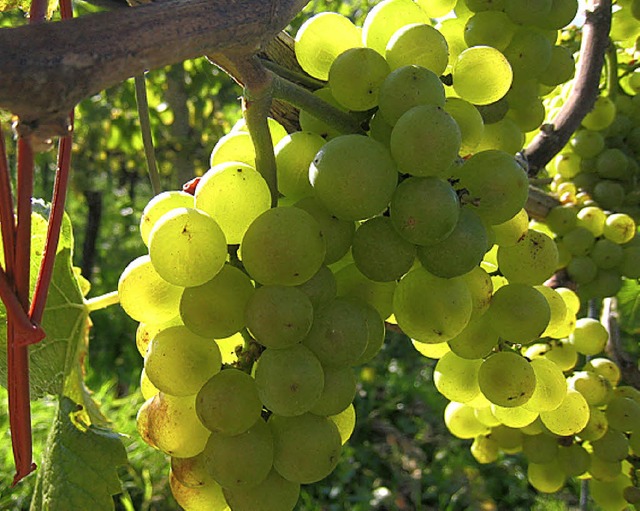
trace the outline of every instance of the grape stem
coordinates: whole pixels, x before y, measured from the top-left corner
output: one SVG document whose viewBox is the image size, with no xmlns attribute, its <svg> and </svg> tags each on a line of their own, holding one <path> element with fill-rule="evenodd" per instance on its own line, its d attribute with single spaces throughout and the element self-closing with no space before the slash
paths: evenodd
<svg viewBox="0 0 640 511">
<path fill-rule="evenodd" d="M 315 90 L 326 87 L 326 83 L 309 76 L 298 71 L 287 68 L 273 61 L 260 57 L 259 57 L 264 67 L 280 77 L 285 79 L 291 82 L 298 83 L 306 88 L 310 90 Z"/>
<path fill-rule="evenodd" d="M 580 50 L 580 56 L 572 90 L 570 95 L 548 129 L 540 131 L 524 151 L 529 168 L 528 172 L 530 177 L 535 177 L 538 173 L 567 143 L 572 135 L 579 126 L 585 115 L 591 110 L 599 92 L 600 77 L 602 72 L 605 51 L 609 45 L 609 32 L 611 24 L 611 0 L 594 0 L 593 11 L 586 11 L 586 18 L 582 31 L 582 40 Z"/>
<path fill-rule="evenodd" d="M 112 305 L 119 303 L 119 297 L 117 291 L 113 291 L 87 300 L 86 299 L 85 304 L 89 312 L 91 312 L 99 310 L 104 309 Z"/>
<path fill-rule="evenodd" d="M 601 321 L 609 333 L 609 339 L 604 352 L 617 364 L 621 371 L 623 380 L 628 384 L 640 390 L 640 371 L 637 366 L 637 361 L 634 361 L 626 351 L 622 345 L 618 320 L 617 301 L 616 297 L 608 297 L 604 299 L 601 316 Z"/>
<path fill-rule="evenodd" d="M 618 69 L 617 50 L 615 45 L 612 40 L 609 40 L 609 44 L 605 56 L 605 60 L 607 72 L 607 94 L 610 99 L 614 100 L 620 90 L 618 78 Z"/>
<path fill-rule="evenodd" d="M 152 188 L 153 194 L 158 195 L 162 190 L 159 177 L 151 130 L 148 99 L 144 74 L 134 76 L 135 91 L 136 93 L 136 101 L 143 143 L 148 172 Z"/>
</svg>

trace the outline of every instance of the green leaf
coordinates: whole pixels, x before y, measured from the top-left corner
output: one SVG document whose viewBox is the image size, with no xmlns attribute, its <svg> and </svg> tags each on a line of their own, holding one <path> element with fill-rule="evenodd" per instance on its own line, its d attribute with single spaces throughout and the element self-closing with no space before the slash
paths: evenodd
<svg viewBox="0 0 640 511">
<path fill-rule="evenodd" d="M 110 510 L 114 508 L 112 496 L 122 490 L 115 468 L 127 462 L 126 452 L 120 438 L 109 430 L 86 424 L 82 418 L 84 414 L 81 408 L 65 395 L 60 400 L 54 424 L 50 432 L 42 461 L 38 469 L 36 487 L 30 510 L 35 511 L 49 510 L 64 511 L 90 510 L 95 511 Z"/>
<path fill-rule="evenodd" d="M 619 321 L 621 329 L 631 334 L 640 333 L 640 284 L 635 280 L 628 280 L 624 279 L 622 287 L 617 296 L 618 301 Z"/>
</svg>

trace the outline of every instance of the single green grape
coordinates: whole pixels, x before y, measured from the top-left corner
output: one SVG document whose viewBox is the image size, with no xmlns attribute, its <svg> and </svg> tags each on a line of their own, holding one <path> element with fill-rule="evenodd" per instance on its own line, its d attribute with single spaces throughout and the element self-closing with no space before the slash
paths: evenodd
<svg viewBox="0 0 640 511">
<path fill-rule="evenodd" d="M 536 384 L 535 373 L 529 361 L 517 353 L 509 351 L 502 351 L 491 355 L 481 363 L 478 374 L 478 381 L 481 392 L 494 404 L 504 407 L 514 407 L 523 405 L 532 397 Z"/>
<path fill-rule="evenodd" d="M 278 185 L 278 189 L 284 196 L 293 200 L 297 200 L 313 194 L 313 190 L 309 181 L 308 169 L 315 156 L 326 141 L 319 134 L 306 131 L 301 131 L 289 134 L 282 138 L 274 148 L 276 161 Z"/>
<path fill-rule="evenodd" d="M 497 255 L 500 272 L 512 283 L 520 283 L 532 285 L 541 284 L 554 274 L 558 265 L 558 251 L 554 240 L 542 232 L 531 229 L 513 246 L 499 246 Z"/>
<path fill-rule="evenodd" d="M 387 44 L 385 53 L 385 57 L 391 69 L 396 69 L 408 65 L 418 65 L 432 71 L 437 75 L 443 74 L 448 64 L 448 46 L 445 37 L 436 29 L 425 22 L 406 25 L 395 32 Z"/>
<path fill-rule="evenodd" d="M 145 245 L 149 245 L 149 235 L 157 220 L 166 213 L 174 209 L 182 207 L 189 208 L 194 208 L 194 196 L 183 191 L 171 190 L 162 192 L 151 199 L 144 208 L 140 220 L 140 231 L 141 237 Z"/>
<path fill-rule="evenodd" d="M 461 52 L 454 63 L 452 72 L 454 89 L 461 98 L 473 104 L 480 105 L 486 105 L 496 102 L 506 94 L 513 80 L 513 72 L 510 64 L 506 57 L 498 50 L 489 46 L 474 46 Z"/>
<path fill-rule="evenodd" d="M 451 350 L 440 358 L 435 366 L 433 376 L 436 389 L 445 397 L 451 401 L 465 403 L 470 401 L 477 396 L 480 391 L 478 380 L 478 374 L 480 366 L 482 363 L 482 359 L 471 360 L 460 357 Z"/>
<path fill-rule="evenodd" d="M 298 501 L 300 492 L 300 484 L 298 483 L 289 481 L 278 474 L 276 470 L 272 469 L 265 479 L 257 485 L 242 489 L 224 488 L 223 491 L 224 497 L 230 508 L 236 511 L 293 511 Z"/>
</svg>

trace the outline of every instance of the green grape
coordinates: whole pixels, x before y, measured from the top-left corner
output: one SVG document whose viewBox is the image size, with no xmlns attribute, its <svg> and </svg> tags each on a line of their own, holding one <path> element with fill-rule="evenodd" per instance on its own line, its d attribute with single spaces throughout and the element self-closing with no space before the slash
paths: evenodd
<svg viewBox="0 0 640 511">
<path fill-rule="evenodd" d="M 271 203 L 271 197 L 267 183 L 261 175 L 251 166 L 236 162 L 227 162 L 216 166 L 205 173 L 200 180 L 195 191 L 195 203 L 197 208 L 207 213 L 218 223 L 225 235 L 228 244 L 238 244 L 248 227 L 256 217 L 269 208 Z"/>
<path fill-rule="evenodd" d="M 545 70 L 551 61 L 552 45 L 549 41 L 540 31 L 530 28 L 524 27 L 516 31 L 509 45 L 504 51 L 504 55 L 508 61 L 513 71 L 513 75 L 517 77 L 523 76 L 529 78 L 538 78 Z"/>
<path fill-rule="evenodd" d="M 214 375 L 198 391 L 196 399 L 196 411 L 200 420 L 209 430 L 227 435 L 236 435 L 244 432 L 254 425 L 261 415 L 262 407 L 255 381 L 251 376 L 237 369 L 229 368 Z"/>
<path fill-rule="evenodd" d="M 299 121 L 300 126 L 303 131 L 313 133 L 327 139 L 335 138 L 337 136 L 341 135 L 340 131 L 324 121 L 324 120 L 318 118 L 303 109 L 300 110 Z M 347 110 L 340 105 L 334 97 L 329 87 L 324 87 L 313 92 L 313 94 L 325 102 L 343 111 Z"/>
<path fill-rule="evenodd" d="M 591 251 L 590 256 L 599 268 L 606 269 L 611 269 L 619 266 L 623 259 L 624 250 L 621 246 L 605 238 L 606 239 L 598 239 L 595 243 Z"/>
<path fill-rule="evenodd" d="M 552 411 L 560 406 L 566 395 L 567 389 L 567 384 L 561 369 L 555 362 L 545 358 L 538 358 L 531 360 L 530 364 L 535 374 L 536 380 L 536 385 L 533 393 L 528 401 L 523 406 L 523 407 L 536 412 Z"/>
<path fill-rule="evenodd" d="M 469 10 L 474 13 L 488 10 L 492 10 L 503 11 L 505 7 L 505 0 L 463 0 Z"/>
<path fill-rule="evenodd" d="M 555 170 L 556 174 L 566 179 L 571 179 L 578 175 L 581 171 L 581 164 L 582 160 L 575 154 L 571 152 L 560 152 L 553 160 L 552 166 Z"/>
<path fill-rule="evenodd" d="M 336 425 L 331 419 L 308 413 L 294 417 L 285 417 L 274 414 L 269 418 L 269 425 L 273 434 L 275 447 L 274 468 L 287 480 L 304 484 L 309 484 L 325 478 L 333 471 L 339 461 L 341 450 L 341 438 Z"/>
<path fill-rule="evenodd" d="M 340 435 L 342 446 L 347 442 L 354 430 L 356 418 L 355 409 L 352 403 L 346 409 L 339 413 L 328 417 L 334 424 L 337 428 Z"/>
<path fill-rule="evenodd" d="M 384 321 L 377 310 L 372 306 L 362 301 L 362 312 L 364 313 L 367 326 L 367 345 L 364 352 L 353 365 L 362 365 L 372 360 L 377 354 L 383 346 L 385 339 L 386 330 Z"/>
<path fill-rule="evenodd" d="M 485 124 L 485 126 L 499 122 L 501 120 L 505 119 L 509 108 L 509 103 L 507 97 L 505 96 L 502 98 L 487 105 L 475 105 L 482 117 Z"/>
<path fill-rule="evenodd" d="M 312 76 L 321 80 L 327 80 L 331 65 L 336 58 L 347 49 L 362 46 L 360 32 L 348 18 L 337 13 L 325 12 L 315 15 L 304 22 L 297 32 L 295 39 L 295 51 L 296 57 L 302 69 Z"/>
<path fill-rule="evenodd" d="M 470 448 L 471 453 L 477 462 L 483 464 L 494 463 L 498 458 L 499 448 L 497 443 L 488 435 L 482 435 L 475 438 Z"/>
<path fill-rule="evenodd" d="M 574 256 L 567 266 L 567 272 L 572 281 L 580 285 L 586 284 L 592 281 L 596 277 L 598 270 L 594 260 L 587 256 Z"/>
<path fill-rule="evenodd" d="M 320 397 L 309 411 L 314 414 L 326 416 L 335 415 L 347 408 L 352 402 L 356 394 L 356 377 L 354 371 L 351 367 L 324 367 L 324 385 L 322 393 Z"/>
<path fill-rule="evenodd" d="M 523 239 L 527 233 L 528 229 L 529 219 L 528 214 L 524 208 L 523 208 L 510 219 L 502 223 L 491 226 L 495 237 L 495 244 L 502 247 L 510 247 L 515 245 Z"/>
<path fill-rule="evenodd" d="M 608 461 L 604 460 L 592 453 L 591 454 L 590 459 L 591 463 L 590 464 L 589 473 L 592 477 L 592 481 L 595 480 L 606 482 L 610 482 L 612 481 L 621 474 L 622 466 L 621 461 Z"/>
<path fill-rule="evenodd" d="M 484 315 L 476 318 L 472 318 L 463 331 L 448 342 L 451 349 L 457 355 L 466 359 L 480 359 L 489 355 L 492 350 L 498 343 L 498 334 L 491 328 L 491 322 L 487 316 Z M 460 399 L 452 399 L 452 400 L 464 402 Z"/>
<path fill-rule="evenodd" d="M 558 30 L 569 24 L 574 18 L 578 9 L 578 0 L 552 0 L 550 11 L 542 20 L 539 20 L 541 27 L 553 30 Z"/>
<path fill-rule="evenodd" d="M 503 51 L 508 45 L 516 30 L 516 27 L 505 12 L 492 10 L 490 11 L 483 11 L 476 13 L 467 20 L 464 31 L 464 37 L 465 41 L 469 47 L 476 46 L 490 46 L 498 50 Z"/>
<path fill-rule="evenodd" d="M 495 122 L 485 125 L 482 137 L 476 148 L 476 153 L 489 150 L 498 150 L 510 154 L 514 154 L 521 150 L 525 141 L 525 136 L 516 123 L 511 119 L 506 117 Z"/>
<path fill-rule="evenodd" d="M 626 435 L 623 433 L 614 429 L 608 429 L 606 433 L 600 438 L 591 442 L 594 454 L 603 460 L 611 462 L 620 461 L 626 458 L 629 454 L 629 442 Z"/>
<path fill-rule="evenodd" d="M 554 493 L 562 489 L 566 481 L 566 476 L 555 461 L 541 464 L 537 463 L 529 463 L 527 469 L 527 478 L 530 484 L 537 490 L 544 493 Z"/>
<path fill-rule="evenodd" d="M 271 136 L 273 146 L 275 147 L 287 134 L 285 127 L 273 118 L 269 117 L 267 118 L 269 131 Z M 242 132 L 249 132 L 249 129 L 246 123 L 246 121 L 243 117 L 236 122 L 230 131 L 235 132 L 239 131 Z"/>
<path fill-rule="evenodd" d="M 178 315 L 180 299 L 184 288 L 169 283 L 160 277 L 154 268 L 148 256 L 140 256 L 129 263 L 120 276 L 118 283 L 118 294 L 120 305 L 128 316 L 137 321 L 152 324 L 160 324 L 171 320 Z"/>
<path fill-rule="evenodd" d="M 497 249 L 498 265 L 502 274 L 512 283 L 520 283 L 532 285 L 541 284 L 554 274 L 558 264 L 558 252 L 554 240 L 542 232 L 530 230 L 514 245 L 506 247 L 502 246 Z"/>
<path fill-rule="evenodd" d="M 596 183 L 592 191 L 593 199 L 602 207 L 609 210 L 616 210 L 623 204 L 625 196 L 625 191 L 623 186 L 618 182 L 611 180 L 604 180 Z"/>
<path fill-rule="evenodd" d="M 436 343 L 446 341 L 458 335 L 465 327 L 469 321 L 473 305 L 470 291 L 465 281 L 459 278 L 443 279 L 435 276 L 420 268 L 415 268 L 405 275 L 400 281 L 396 289 L 393 299 L 393 310 L 398 324 L 405 334 L 418 341 L 428 343 Z"/>
<path fill-rule="evenodd" d="M 591 358 L 585 365 L 583 369 L 586 371 L 592 371 L 607 379 L 612 386 L 616 386 L 619 382 L 621 378 L 621 371 L 617 364 L 613 361 L 607 358 L 599 357 L 601 358 Z"/>
<path fill-rule="evenodd" d="M 307 347 L 299 344 L 283 349 L 275 349 L 267 348 L 261 355 L 257 363 L 255 371 L 255 379 L 261 401 L 270 410 L 278 415 L 289 416 L 299 415 L 308 411 L 317 401 L 321 396 L 324 385 L 324 373 L 319 360 Z"/>
<path fill-rule="evenodd" d="M 640 423 L 640 404 L 632 399 L 627 397 L 614 396 L 609 402 L 605 411 L 609 427 L 618 431 L 627 432 L 638 431 Z"/>
<path fill-rule="evenodd" d="M 237 162 L 245 164 L 253 168 L 256 168 L 256 154 L 253 142 L 248 132 L 239 131 L 237 132 L 232 132 L 220 138 L 213 149 L 210 158 L 210 166 L 214 167 L 217 165 L 232 162 Z"/>
<path fill-rule="evenodd" d="M 629 279 L 635 279 L 640 278 L 640 247 L 629 247 L 627 248 L 623 247 L 623 257 L 617 268 L 621 274 Z"/>
<path fill-rule="evenodd" d="M 154 336 L 160 331 L 172 326 L 182 325 L 181 317 L 177 316 L 166 322 L 158 324 L 153 324 L 139 323 L 139 324 L 136 330 L 136 346 L 141 356 L 144 357 L 147 351 L 148 346 Z"/>
<path fill-rule="evenodd" d="M 145 408 L 147 416 L 142 425 L 138 422 L 138 428 L 142 437 L 150 439 L 151 445 L 168 455 L 185 458 L 195 456 L 203 451 L 211 432 L 202 425 L 195 412 L 195 395 L 180 397 L 159 393 L 146 402 L 150 404 Z M 141 408 L 139 415 L 144 413 Z"/>
<path fill-rule="evenodd" d="M 482 362 L 478 374 L 478 381 L 481 391 L 488 400 L 497 405 L 505 407 L 514 407 L 519 406 L 527 402 L 533 394 L 536 384 L 536 379 L 534 371 L 529 362 L 519 354 L 509 351 L 503 351 L 492 355 Z"/>
<path fill-rule="evenodd" d="M 177 208 L 194 208 L 194 199 L 193 195 L 180 191 L 165 191 L 153 197 L 145 207 L 140 218 L 140 230 L 141 238 L 147 247 L 149 243 L 149 235 L 153 227 L 159 218 L 165 214 Z"/>
<path fill-rule="evenodd" d="M 354 222 L 350 220 L 342 220 L 331 214 L 321 202 L 316 197 L 305 197 L 294 204 L 295 207 L 305 210 L 308 213 L 318 222 L 324 239 L 326 244 L 326 250 L 324 264 L 331 264 L 338 261 L 348 252 L 353 240 L 356 227 Z"/>
<path fill-rule="evenodd" d="M 593 234 L 594 238 L 603 235 L 604 227 L 607 217 L 606 213 L 601 208 L 594 206 L 587 206 L 579 210 L 577 214 L 577 219 L 576 226 L 588 229 Z"/>
<path fill-rule="evenodd" d="M 475 417 L 473 408 L 463 403 L 451 402 L 446 407 L 444 413 L 444 421 L 447 428 L 452 435 L 458 438 L 469 439 L 488 433 L 488 428 L 484 425 Z"/>
<path fill-rule="evenodd" d="M 337 281 L 332 271 L 326 266 L 321 266 L 317 273 L 306 282 L 295 287 L 303 292 L 308 297 L 312 304 L 314 309 L 318 308 L 332 300 L 337 294 Z"/>
<path fill-rule="evenodd" d="M 629 503 L 624 497 L 624 489 L 632 485 L 628 475 L 620 473 L 609 481 L 602 481 L 595 479 L 589 480 L 589 486 L 590 494 L 595 502 L 603 509 L 620 511 L 629 508 Z"/>
<path fill-rule="evenodd" d="M 159 218 L 149 236 L 149 255 L 154 268 L 163 279 L 172 284 L 184 287 L 189 287 L 201 285 L 213 278 L 222 268 L 227 258 L 227 246 L 224 233 L 214 219 L 202 211 L 192 208 L 176 208 Z"/>
<path fill-rule="evenodd" d="M 318 223 L 307 211 L 294 207 L 281 207 L 270 209 L 261 214 L 249 227 L 243 238 L 241 246 L 241 256 L 245 268 L 252 278 L 264 285 L 278 284 L 283 285 L 298 285 L 308 280 L 318 271 L 324 260 L 326 252 L 326 244 Z"/>
<path fill-rule="evenodd" d="M 345 366 L 354 365 L 366 349 L 368 340 L 368 330 L 366 316 L 364 311 L 365 305 L 362 301 L 351 298 L 338 297 L 316 312 L 311 329 L 302 343 L 314 353 L 325 367 Z"/>
<path fill-rule="evenodd" d="M 622 280 L 618 270 L 598 269 L 596 274 L 593 280 L 579 287 L 578 292 L 582 299 L 586 301 L 595 298 L 601 299 L 610 296 L 615 296 L 622 287 Z"/>
<path fill-rule="evenodd" d="M 570 387 L 580 392 L 590 406 L 601 406 L 607 403 L 612 396 L 612 387 L 606 379 L 596 373 L 589 371 L 575 371 L 567 380 Z"/>
<path fill-rule="evenodd" d="M 598 320 L 591 318 L 581 318 L 577 320 L 575 328 L 569 339 L 578 352 L 585 355 L 592 356 L 601 353 L 604 349 L 609 337 L 607 330 Z"/>
<path fill-rule="evenodd" d="M 575 153 L 582 158 L 595 158 L 605 147 L 605 139 L 601 132 L 587 129 L 580 129 L 575 132 L 570 141 L 570 145 Z"/>
<path fill-rule="evenodd" d="M 497 442 L 501 450 L 508 454 L 514 454 L 522 451 L 522 445 L 524 436 L 520 429 L 516 428 L 512 428 L 502 425 L 500 425 L 492 428 L 491 433 L 492 438 Z"/>
<path fill-rule="evenodd" d="M 321 201 L 332 214 L 341 219 L 348 220 L 362 220 L 380 213 L 387 207 L 397 183 L 398 174 L 388 149 L 380 143 L 368 137 L 360 135 L 345 135 L 333 139 L 323 146 L 316 156 L 309 170 L 310 180 L 317 198 Z"/>
<path fill-rule="evenodd" d="M 550 322 L 550 309 L 546 299 L 540 292 L 530 285 L 516 283 L 502 286 L 494 293 L 491 304 L 487 313 L 491 319 L 493 327 L 500 336 L 507 341 L 526 344 L 535 340 L 544 332 Z"/>
<path fill-rule="evenodd" d="M 379 93 L 379 110 L 384 119 L 391 125 L 395 125 L 402 115 L 414 107 L 422 105 L 431 105 L 444 107 L 445 101 L 445 94 L 444 87 L 438 76 L 433 71 L 417 65 L 407 65 L 394 70 L 388 75 L 382 84 Z"/>
<path fill-rule="evenodd" d="M 606 239 L 618 244 L 623 244 L 632 240 L 636 233 L 636 225 L 634 220 L 629 215 L 622 213 L 616 213 L 608 216 L 604 226 L 603 233 Z"/>
<path fill-rule="evenodd" d="M 551 432 L 561 436 L 569 436 L 577 433 L 585 427 L 589 419 L 590 409 L 588 404 L 582 395 L 578 392 L 569 388 L 560 406 L 553 410 L 540 412 L 540 417 L 543 423 Z"/>
<path fill-rule="evenodd" d="M 567 249 L 575 256 L 586 256 L 591 250 L 595 242 L 595 236 L 591 230 L 582 226 L 578 226 L 563 235 L 562 240 Z"/>
<path fill-rule="evenodd" d="M 436 389 L 445 397 L 451 401 L 455 401 L 461 403 L 466 403 L 474 399 L 480 391 L 478 383 L 478 372 L 483 360 L 470 360 L 461 357 L 451 351 L 443 355 L 438 361 L 434 369 L 433 378 Z"/>
<path fill-rule="evenodd" d="M 222 361 L 219 347 L 211 337 L 203 337 L 193 333 L 186 326 L 173 326 L 159 332 L 152 340 L 145 356 L 145 371 L 149 379 L 157 389 L 165 393 L 175 396 L 186 396 L 195 394 L 208 379 L 220 371 Z"/>
<path fill-rule="evenodd" d="M 542 100 L 538 98 L 535 98 L 524 105 L 516 105 L 510 108 L 507 113 L 507 117 L 513 121 L 522 132 L 527 133 L 538 129 L 543 123 L 546 116 L 546 110 Z"/>
<path fill-rule="evenodd" d="M 141 372 L 140 379 L 140 391 L 142 396 L 144 400 L 148 400 L 160 392 L 160 390 L 156 388 L 147 377 L 144 367 Z"/>
<path fill-rule="evenodd" d="M 577 226 L 577 215 L 575 207 L 572 205 L 560 205 L 552 208 L 545 219 L 545 222 L 550 229 L 557 235 L 563 235 L 565 234 Z"/>
<path fill-rule="evenodd" d="M 444 110 L 452 117 L 460 129 L 461 137 L 460 154 L 465 156 L 474 152 L 481 140 L 485 129 L 482 117 L 476 107 L 463 99 L 452 97 L 446 99 Z"/>
<path fill-rule="evenodd" d="M 186 511 L 226 511 L 229 509 L 225 500 L 222 489 L 219 484 L 212 480 L 206 485 L 202 487 L 189 487 L 181 483 L 172 471 L 169 475 L 169 480 L 171 492 L 177 503 Z"/>
<path fill-rule="evenodd" d="M 543 463 L 549 463 L 555 460 L 559 452 L 558 438 L 545 433 L 534 435 L 525 435 L 523 438 L 522 445 L 523 451 L 529 462 L 538 464 Z"/>
<path fill-rule="evenodd" d="M 540 336 L 543 337 L 562 338 L 566 328 L 567 310 L 566 304 L 562 297 L 553 289 L 547 286 L 539 285 L 534 288 L 543 294 L 549 306 L 551 315 L 548 326 Z"/>
<path fill-rule="evenodd" d="M 302 131 L 289 134 L 282 138 L 274 148 L 277 170 L 278 190 L 285 196 L 293 200 L 297 200 L 313 194 L 313 190 L 309 181 L 308 169 L 315 156 L 326 141 L 318 134 L 306 131 Z"/>
<path fill-rule="evenodd" d="M 432 18 L 438 18 L 442 17 L 451 12 L 454 8 L 456 4 L 456 0 L 418 0 L 418 5 Z"/>
<path fill-rule="evenodd" d="M 427 358 L 438 360 L 444 356 L 448 352 L 452 351 L 447 341 L 443 342 L 434 344 L 426 344 L 412 339 L 412 344 L 417 351 L 422 355 Z"/>
<path fill-rule="evenodd" d="M 355 264 L 364 275 L 375 281 L 386 281 L 397 280 L 410 270 L 415 260 L 416 254 L 416 246 L 406 240 L 394 229 L 392 220 L 388 217 L 381 216 L 369 219 L 359 226 L 353 238 L 352 253 Z"/>
<path fill-rule="evenodd" d="M 528 197 L 528 179 L 525 172 L 511 155 L 497 150 L 489 150 L 475 154 L 464 163 L 458 173 L 460 180 L 460 186 L 468 190 L 472 202 L 468 205 L 485 221 L 491 224 L 497 224 L 507 221 L 520 211 L 524 206 Z"/>
<path fill-rule="evenodd" d="M 613 122 L 616 114 L 616 107 L 614 102 L 607 96 L 598 96 L 595 101 L 593 108 L 585 116 L 582 121 L 582 126 L 587 129 L 598 131 L 605 129 Z"/>
<path fill-rule="evenodd" d="M 560 446 L 557 457 L 557 461 L 562 471 L 569 477 L 576 477 L 580 476 L 589 470 L 591 460 L 588 451 L 580 445 L 575 443 L 565 447 Z"/>
<path fill-rule="evenodd" d="M 362 31 L 362 38 L 366 46 L 375 50 L 383 56 L 385 53 L 385 49 L 389 40 L 396 31 L 406 25 L 414 23 L 430 23 L 430 19 L 427 13 L 411 0 L 384 0 L 372 8 L 368 13 L 364 21 Z"/>
<path fill-rule="evenodd" d="M 462 275 L 469 272 L 481 262 L 488 247 L 487 230 L 477 214 L 466 208 L 462 208 L 456 226 L 449 236 L 440 242 L 431 245 L 418 247 L 417 256 L 424 268 L 434 275 L 445 278 L 449 278 Z"/>
<path fill-rule="evenodd" d="M 629 446 L 631 450 L 633 455 L 638 456 L 640 453 L 640 431 L 635 431 L 630 434 L 629 439 Z"/>
<path fill-rule="evenodd" d="M 476 105 L 486 105 L 496 102 L 506 94 L 512 82 L 513 74 L 511 67 L 506 57 L 498 50 L 489 46 L 474 46 L 460 53 L 454 63 L 452 72 L 454 89 L 461 98 Z"/>
<path fill-rule="evenodd" d="M 362 274 L 358 269 L 355 264 L 351 263 L 342 268 L 336 272 L 335 276 L 337 284 L 337 295 L 342 296 L 359 299 L 372 306 L 377 310 L 381 318 L 387 319 L 393 313 L 393 298 L 397 285 L 396 281 L 384 282 L 379 282 L 373 281 Z"/>
<path fill-rule="evenodd" d="M 449 50 L 449 63 L 454 62 L 457 58 L 459 54 L 467 48 L 464 38 L 464 26 L 467 18 L 458 17 L 456 18 L 449 18 L 441 21 L 438 29 L 445 38 L 447 42 Z M 456 4 L 461 6 L 461 1 Z"/>
<path fill-rule="evenodd" d="M 306 336 L 310 329 L 313 321 L 313 306 L 308 296 L 302 291 L 294 287 L 279 286 L 262 286 L 255 291 L 247 303 L 245 310 L 245 320 L 248 330 L 259 343 L 269 348 L 286 348 L 298 343 Z"/>
<path fill-rule="evenodd" d="M 353 111 L 364 111 L 372 109 L 378 105 L 378 93 L 382 83 L 391 70 L 385 58 L 372 48 L 363 47 L 349 49 L 339 55 L 333 62 L 330 69 L 328 82 L 333 96 L 344 107 Z"/>
<path fill-rule="evenodd" d="M 627 157 L 621 149 L 617 148 L 605 148 L 596 158 L 596 169 L 598 174 L 601 178 L 614 179 L 624 179 L 628 172 L 629 162 Z"/>
<path fill-rule="evenodd" d="M 500 421 L 497 420 L 492 411 L 491 402 L 485 399 L 482 393 L 477 396 L 484 398 L 487 402 L 486 406 L 479 407 L 475 407 L 474 413 L 476 417 L 480 422 L 488 427 L 492 428 L 501 425 Z M 470 406 L 474 405 L 475 400 L 470 403 Z"/>
<path fill-rule="evenodd" d="M 230 508 L 236 511 L 293 511 L 298 501 L 300 492 L 300 484 L 289 481 L 280 476 L 277 471 L 272 469 L 265 479 L 258 484 L 249 488 L 243 488 L 239 489 L 227 488 L 223 490 L 224 496 Z"/>
<path fill-rule="evenodd" d="M 420 245 L 426 245 L 436 243 L 443 240 L 451 234 L 455 228 L 460 214 L 459 198 L 449 183 L 443 180 L 431 177 L 424 178 L 418 177 L 410 177 L 399 184 L 392 197 L 389 209 L 391 221 L 398 232 L 409 242 Z"/>
<path fill-rule="evenodd" d="M 471 319 L 477 318 L 484 315 L 489 308 L 493 292 L 493 283 L 488 273 L 482 268 L 478 266 L 468 273 L 459 277 L 466 282 L 472 295 L 472 314 Z"/>
<path fill-rule="evenodd" d="M 604 411 L 599 408 L 594 407 L 590 407 L 590 412 L 589 419 L 585 427 L 576 434 L 581 440 L 588 441 L 593 441 L 602 437 L 608 429 L 608 422 Z"/>
<path fill-rule="evenodd" d="M 552 5 L 552 0 L 539 0 L 535 2 L 530 2 L 527 0 L 505 0 L 505 11 L 512 21 L 520 25 L 537 25 L 539 21 L 544 20 L 549 13 Z"/>
<path fill-rule="evenodd" d="M 369 122 L 369 136 L 388 147 L 393 126 L 388 123 L 379 112 L 379 110 L 374 113 Z"/>
<path fill-rule="evenodd" d="M 569 371 L 576 365 L 578 356 L 577 352 L 575 347 L 567 341 L 564 342 L 560 341 L 552 344 L 543 354 L 544 358 L 545 358 L 556 363 L 561 370 L 565 371 Z"/>
<path fill-rule="evenodd" d="M 491 408 L 493 414 L 500 423 L 507 426 L 520 428 L 528 426 L 536 420 L 539 414 L 521 406 L 515 407 L 503 407 L 493 404 Z"/>
<path fill-rule="evenodd" d="M 443 74 L 448 64 L 448 46 L 445 37 L 436 29 L 426 23 L 416 23 L 414 24 L 406 25 L 395 32 L 386 46 L 385 57 L 391 69 L 396 69 L 409 65 L 417 65 L 430 70 L 437 75 Z"/>
<path fill-rule="evenodd" d="M 539 78 L 542 84 L 550 86 L 555 86 L 566 82 L 574 76 L 575 70 L 575 62 L 571 50 L 563 46 L 554 45 L 551 49 L 551 58 L 548 66 L 541 74 Z"/>
<path fill-rule="evenodd" d="M 201 453 L 193 457 L 183 458 L 172 457 L 170 461 L 170 474 L 181 484 L 190 488 L 195 488 L 218 484 L 209 475 L 206 470 L 203 453 Z"/>
<path fill-rule="evenodd" d="M 236 489 L 249 488 L 256 485 L 265 480 L 271 470 L 274 459 L 274 440 L 270 428 L 262 419 L 258 419 L 252 427 L 240 434 L 231 436 L 215 432 L 211 434 L 204 450 L 203 455 L 208 473 L 225 489 Z"/>
<path fill-rule="evenodd" d="M 244 312 L 246 305 L 254 291 L 253 284 L 247 275 L 237 268 L 226 264 L 219 274 L 208 282 L 200 286 L 185 289 L 180 304 L 180 314 L 184 324 L 193 332 L 199 335 L 220 338 L 228 337 L 242 329 L 245 325 Z"/>
</svg>

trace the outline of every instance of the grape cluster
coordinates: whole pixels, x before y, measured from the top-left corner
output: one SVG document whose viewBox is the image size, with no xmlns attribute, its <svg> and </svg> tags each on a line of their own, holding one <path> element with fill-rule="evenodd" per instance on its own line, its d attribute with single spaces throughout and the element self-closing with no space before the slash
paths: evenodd
<svg viewBox="0 0 640 511">
<path fill-rule="evenodd" d="M 549 0 L 533 4 L 523 0 L 383 0 L 369 12 L 361 28 L 337 13 L 321 13 L 304 22 L 296 36 L 295 53 L 303 71 L 327 84 L 313 94 L 362 120 L 366 134 L 342 134 L 326 119 L 301 110 L 299 131 L 288 134 L 276 120 L 268 119 L 277 169 L 278 202 L 276 208 L 265 178 L 256 170 L 256 148 L 243 121 L 213 147 L 209 170 L 187 191 L 164 192 L 150 201 L 143 213 L 139 230 L 149 252 L 130 263 L 118 282 L 121 306 L 139 325 L 135 342 L 145 362 L 140 384 L 146 401 L 138 413 L 138 430 L 147 443 L 171 456 L 171 488 L 176 499 L 186 510 L 285 511 L 295 508 L 301 485 L 320 481 L 332 472 L 355 425 L 356 366 L 369 362 L 384 345 L 385 322 L 397 324 L 421 354 L 435 359 L 434 386 L 449 400 L 444 421 L 454 436 L 474 440 L 470 450 L 481 464 L 496 460 L 499 453 L 525 452 L 529 459 L 529 481 L 542 492 L 554 492 L 569 478 L 590 474 L 594 493 L 619 494 L 630 485 L 624 458 L 639 451 L 640 400 L 632 388 L 619 384 L 619 368 L 601 355 L 608 333 L 598 321 L 580 317 L 581 297 L 610 296 L 615 289 L 604 276 L 632 277 L 639 272 L 634 220 L 626 214 L 607 214 L 595 207 L 560 207 L 550 213 L 548 225 L 531 223 L 524 208 L 529 194 L 528 176 L 514 155 L 546 115 L 542 97 L 573 76 L 573 57 L 556 42 L 559 30 L 574 18 L 576 0 Z M 568 287 L 553 289 L 544 284 L 564 266 L 580 287 L 578 295 Z M 578 277 L 583 258 L 597 266 L 592 279 Z M 456 17 L 434 25 L 432 20 L 454 10 Z M 590 362 L 578 365 L 578 358 L 595 356 Z"/>
</svg>

